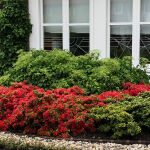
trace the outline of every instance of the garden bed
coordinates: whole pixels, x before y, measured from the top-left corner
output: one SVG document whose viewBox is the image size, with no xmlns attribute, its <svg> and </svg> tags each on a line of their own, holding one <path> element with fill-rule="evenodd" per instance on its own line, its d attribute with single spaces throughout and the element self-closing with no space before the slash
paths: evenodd
<svg viewBox="0 0 150 150">
<path fill-rule="evenodd" d="M 109 139 L 106 137 L 110 137 L 110 139 L 138 139 L 138 137 L 143 137 L 140 135 L 144 135 L 146 129 L 148 134 L 150 130 L 150 117 L 150 99 L 149 101 L 150 94 L 150 85 L 145 85 L 144 83 L 137 85 L 130 83 L 124 83 L 124 89 L 119 92 L 115 91 L 111 92 L 112 91 L 105 92 L 99 95 L 87 95 L 82 89 L 77 86 L 67 89 L 57 89 L 50 91 L 51 90 L 43 91 L 45 90 L 31 85 L 27 85 L 26 81 L 23 83 L 14 83 L 14 85 L 10 87 L 0 86 L 0 126 L 1 130 L 15 132 L 21 132 L 27 134 L 35 134 L 45 136 L 52 136 L 62 138 L 74 137 L 78 137 L 78 135 L 87 135 L 83 138 L 90 138 L 95 136 L 95 139 Z M 149 141 L 149 134 L 147 137 Z"/>
</svg>

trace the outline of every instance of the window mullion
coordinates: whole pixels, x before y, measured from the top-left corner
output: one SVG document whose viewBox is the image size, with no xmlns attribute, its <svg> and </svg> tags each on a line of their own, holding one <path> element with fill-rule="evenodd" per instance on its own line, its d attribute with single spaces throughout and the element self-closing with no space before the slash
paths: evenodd
<svg viewBox="0 0 150 150">
<path fill-rule="evenodd" d="M 43 23 L 44 25 L 43 16 L 43 0 L 40 0 L 40 13 L 41 11 L 40 15 L 41 21 L 40 20 L 41 27 L 40 25 L 41 29 L 40 27 L 41 35 L 41 41 L 40 45 L 41 43 L 41 48 L 44 49 L 44 28 Z"/>
<path fill-rule="evenodd" d="M 133 40 L 132 44 L 133 42 L 132 49 L 132 55 L 133 59 L 132 61 L 134 66 L 137 66 L 139 64 L 140 56 L 140 8 L 141 0 L 133 0 L 133 31 L 132 42 Z"/>
<path fill-rule="evenodd" d="M 106 25 L 107 27 L 106 21 L 107 23 L 107 17 L 106 13 L 107 7 L 107 1 L 105 0 L 94 0 L 94 49 L 98 49 L 101 53 L 100 58 L 104 58 L 108 57 L 105 55 L 107 54 L 106 51 L 106 46 L 107 48 L 106 44 L 107 34 L 106 29 L 107 29 Z"/>
<path fill-rule="evenodd" d="M 63 13 L 62 17 L 63 15 L 63 49 L 68 50 L 68 52 L 70 48 L 69 47 L 69 0 L 63 0 L 63 7 L 62 5 L 63 9 L 61 10 L 63 10 L 62 15 Z"/>
<path fill-rule="evenodd" d="M 90 4 L 89 2 L 90 6 L 90 13 L 89 11 L 90 15 L 90 25 L 89 23 L 90 27 L 90 51 L 93 50 L 94 50 L 94 1 L 92 0 L 90 0 Z"/>
<path fill-rule="evenodd" d="M 107 34 L 106 32 L 107 36 L 107 47 L 106 45 L 107 48 L 106 55 L 109 59 L 110 57 L 110 0 L 108 0 L 107 3 L 107 11 L 106 9 L 107 13 Z"/>
</svg>

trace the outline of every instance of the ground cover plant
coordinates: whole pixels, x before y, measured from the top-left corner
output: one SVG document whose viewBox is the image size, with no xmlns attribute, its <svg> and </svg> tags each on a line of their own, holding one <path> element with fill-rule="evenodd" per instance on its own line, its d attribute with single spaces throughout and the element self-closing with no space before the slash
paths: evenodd
<svg viewBox="0 0 150 150">
<path fill-rule="evenodd" d="M 9 133 L 10 134 L 6 133 L 0 133 L 1 134 L 0 141 L 0 150 L 73 150 L 73 148 L 68 148 L 68 146 L 59 146 L 61 145 L 57 146 L 53 144 L 55 143 L 49 143 L 45 142 L 42 138 L 40 139 L 36 138 L 26 137 L 15 135 L 15 136 Z"/>
<path fill-rule="evenodd" d="M 9 71 L 5 73 L 5 75 L 0 78 L 0 85 L 5 85 L 10 86 L 14 82 L 23 82 L 24 80 L 28 80 L 28 83 L 42 88 L 47 89 L 69 88 L 75 85 L 77 85 L 84 90 L 89 94 L 99 94 L 106 91 L 114 90 L 118 90 L 123 89 L 122 82 L 130 82 L 136 84 L 140 84 L 144 79 L 145 83 L 149 83 L 149 77 L 146 73 L 146 69 L 144 67 L 147 62 L 143 63 L 137 67 L 133 67 L 131 57 L 125 57 L 122 59 L 110 59 L 106 58 L 106 59 L 99 60 L 99 55 L 95 53 L 84 55 L 86 56 L 75 56 L 70 53 L 60 50 L 55 50 L 51 52 L 42 51 L 42 50 L 40 51 L 34 51 L 25 53 L 21 53 L 17 61 Z"/>
<path fill-rule="evenodd" d="M 61 89 L 49 90 L 45 91 L 44 89 L 30 85 L 26 85 L 26 81 L 23 83 L 14 83 L 12 87 L 0 86 L 0 129 L 6 131 L 12 131 L 23 132 L 29 134 L 35 134 L 67 138 L 71 135 L 75 135 L 88 133 L 97 131 L 102 132 L 109 134 L 114 138 L 119 138 L 125 136 L 134 136 L 140 134 L 145 127 L 150 128 L 149 124 L 150 118 L 149 119 L 150 113 L 149 109 L 150 107 L 150 103 L 149 94 L 144 92 L 150 91 L 150 85 L 146 85 L 142 84 L 137 85 L 130 83 L 124 83 L 124 90 L 119 91 L 108 91 L 103 93 L 99 95 L 87 95 L 84 90 L 83 90 L 77 86 L 67 89 Z M 145 93 L 142 95 L 138 94 Z"/>
</svg>

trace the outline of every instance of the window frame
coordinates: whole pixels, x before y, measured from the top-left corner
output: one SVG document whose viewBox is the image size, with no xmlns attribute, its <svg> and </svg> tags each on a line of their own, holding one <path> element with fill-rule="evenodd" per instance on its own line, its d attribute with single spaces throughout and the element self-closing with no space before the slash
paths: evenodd
<svg viewBox="0 0 150 150">
<path fill-rule="evenodd" d="M 100 58 L 110 58 L 110 0 L 90 0 L 90 47 L 90 51 L 96 49 L 99 53 L 100 51 Z M 31 50 L 33 48 L 38 50 L 43 48 L 43 46 L 41 40 L 43 35 L 41 23 L 41 0 L 28 0 L 29 2 L 29 10 L 31 22 L 33 25 L 32 29 L 32 33 L 30 37 L 30 46 Z M 140 52 L 140 26 L 144 24 L 150 24 L 150 22 L 140 22 L 141 12 L 141 0 L 133 0 L 133 10 L 132 31 L 132 49 L 133 65 L 136 66 L 139 64 Z M 63 17 L 65 21 L 63 30 L 65 34 L 63 34 L 63 48 L 67 50 L 69 50 L 69 24 L 69 15 Z M 63 0 L 63 5 L 68 6 L 67 3 L 69 3 L 69 0 Z M 63 13 L 65 14 L 69 13 L 69 8 L 67 9 L 63 9 Z M 146 66 L 148 66 L 148 72 L 150 72 L 150 64 Z"/>
<path fill-rule="evenodd" d="M 107 6 L 107 0 L 90 0 L 90 43 L 90 52 L 92 52 L 92 50 L 95 50 L 100 53 L 100 58 L 106 58 L 107 56 L 107 10 L 106 12 Z M 32 25 L 33 23 L 32 29 L 32 33 L 30 36 L 30 48 L 32 49 L 36 49 L 38 50 L 43 48 L 43 42 L 41 42 L 42 37 L 43 35 L 41 23 L 41 8 L 42 10 L 41 0 L 28 0 L 29 2 L 29 12 Z M 66 34 L 63 34 L 63 40 L 65 40 L 63 46 L 64 49 L 68 50 L 69 48 L 69 31 L 68 26 L 69 22 L 69 17 L 68 19 L 66 18 L 70 15 L 64 17 L 64 20 L 67 20 L 65 23 L 63 30 L 64 30 Z M 63 9 L 64 14 L 68 12 L 69 14 L 69 8 L 67 9 Z M 64 5 L 70 0 L 62 0 L 65 2 L 63 3 Z"/>
<path fill-rule="evenodd" d="M 132 18 L 132 22 L 119 22 L 113 23 L 115 22 L 110 22 L 110 12 L 111 0 L 107 0 L 107 7 L 108 5 L 107 13 L 107 17 L 108 15 L 107 20 L 107 57 L 111 58 L 110 57 L 110 37 L 111 35 L 110 30 L 111 26 L 116 25 L 131 25 L 132 27 L 132 60 L 133 66 L 135 66 L 139 65 L 140 59 L 140 33 L 141 35 L 140 31 L 141 25 L 150 25 L 150 22 L 141 22 L 141 1 L 143 0 L 133 0 L 133 7 Z M 148 64 L 147 67 L 150 68 L 150 64 Z"/>
<path fill-rule="evenodd" d="M 44 49 L 44 27 L 47 26 L 52 26 L 56 27 L 57 26 L 61 26 L 62 28 L 63 42 L 62 46 L 63 44 L 63 49 L 67 51 L 70 51 L 70 26 L 89 26 L 89 37 L 90 41 L 89 46 L 90 44 L 89 49 L 89 51 L 93 50 L 93 19 L 94 19 L 93 16 L 93 0 L 89 0 L 89 23 L 70 23 L 69 20 L 69 0 L 62 0 L 62 23 L 44 23 L 43 20 L 43 0 L 40 0 L 40 37 L 41 41 L 40 46 L 41 44 L 41 49 Z"/>
</svg>

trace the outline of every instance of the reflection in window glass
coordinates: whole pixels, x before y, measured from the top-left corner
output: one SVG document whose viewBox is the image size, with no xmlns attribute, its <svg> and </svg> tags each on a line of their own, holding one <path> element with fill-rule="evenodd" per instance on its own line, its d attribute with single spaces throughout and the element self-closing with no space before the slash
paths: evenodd
<svg viewBox="0 0 150 150">
<path fill-rule="evenodd" d="M 43 15 L 44 23 L 62 23 L 62 0 L 43 0 L 43 6 L 44 4 L 43 9 Z"/>
<path fill-rule="evenodd" d="M 63 39 L 62 41 L 62 27 L 44 27 L 44 49 L 47 50 L 54 50 L 52 49 L 57 48 L 61 49 L 63 48 L 62 43 Z"/>
<path fill-rule="evenodd" d="M 141 21 L 144 22 L 149 22 L 150 20 L 150 0 L 141 0 Z"/>
<path fill-rule="evenodd" d="M 69 1 L 70 3 L 70 23 L 89 23 L 89 0 L 71 0 Z"/>
<path fill-rule="evenodd" d="M 116 25 L 118 26 L 111 26 L 111 30 L 110 43 L 110 54 L 111 58 L 121 58 L 125 56 L 132 56 L 132 26 L 124 25 L 120 26 Z"/>
<path fill-rule="evenodd" d="M 114 22 L 131 22 L 132 20 L 132 14 L 133 0 L 111 0 L 110 7 L 111 11 L 110 9 L 110 16 L 111 20 L 109 21 Z"/>
<path fill-rule="evenodd" d="M 88 53 L 89 51 L 89 27 L 87 26 L 71 26 L 70 29 L 70 51 L 75 55 L 83 55 Z"/>
<path fill-rule="evenodd" d="M 148 59 L 150 62 L 150 25 L 141 25 L 141 31 L 140 46 L 140 57 L 144 57 Z"/>
</svg>

